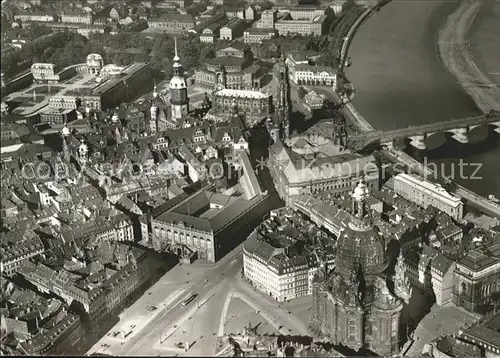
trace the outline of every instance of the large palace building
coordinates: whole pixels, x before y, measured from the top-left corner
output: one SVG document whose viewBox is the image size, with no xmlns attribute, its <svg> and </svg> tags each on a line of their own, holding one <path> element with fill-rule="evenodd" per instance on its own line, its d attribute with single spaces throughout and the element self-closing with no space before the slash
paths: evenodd
<svg viewBox="0 0 500 358">
<path fill-rule="evenodd" d="M 223 88 L 244 90 L 258 89 L 262 87 L 262 82 L 265 72 L 258 65 L 254 64 L 253 54 L 247 45 L 236 43 L 232 43 L 231 45 L 223 47 L 216 52 L 216 57 L 211 59 L 197 69 L 195 73 L 195 85 L 199 87 L 211 90 L 224 89 Z"/>
<path fill-rule="evenodd" d="M 135 97 L 137 93 L 151 77 L 150 63 L 135 63 L 123 69 L 119 74 L 108 77 L 100 77 L 100 83 L 95 87 L 81 95 L 82 103 L 92 109 L 106 109 L 113 108 L 122 103 Z"/>
<path fill-rule="evenodd" d="M 403 333 L 400 331 L 401 313 L 411 296 L 411 288 L 400 256 L 395 268 L 395 274 L 392 279 L 386 272 L 389 262 L 384 237 L 373 224 L 366 203 L 370 195 L 367 185 L 361 181 L 352 193 L 352 211 L 346 213 L 349 217 L 345 226 L 338 237 L 334 270 L 328 270 L 328 265 L 324 265 L 314 279 L 313 288 L 313 311 L 311 321 L 312 328 L 316 333 L 326 337 L 334 344 L 342 344 L 354 350 L 368 349 L 382 356 L 391 356 L 400 352 Z M 393 281 L 394 289 L 389 289 L 387 281 Z"/>
<path fill-rule="evenodd" d="M 230 112 L 231 108 L 236 104 L 240 112 L 245 114 L 247 116 L 264 118 L 270 115 L 273 109 L 272 96 L 269 94 L 258 91 L 246 90 L 223 89 L 213 93 L 213 111 L 216 113 L 226 113 Z"/>
<path fill-rule="evenodd" d="M 340 153 L 329 157 L 317 158 L 312 154 L 298 154 L 278 140 L 270 147 L 269 164 L 270 173 L 279 196 L 287 205 L 291 205 L 303 194 L 313 194 L 328 190 L 339 195 L 347 194 L 354 188 L 361 177 L 365 178 L 367 185 L 371 188 L 378 189 L 379 181 L 379 172 L 372 155 L 366 156 L 348 153 Z"/>
</svg>

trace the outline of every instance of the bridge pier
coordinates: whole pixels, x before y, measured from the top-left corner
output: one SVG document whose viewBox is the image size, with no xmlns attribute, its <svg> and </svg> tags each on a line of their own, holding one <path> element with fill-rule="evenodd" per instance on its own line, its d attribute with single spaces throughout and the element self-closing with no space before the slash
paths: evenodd
<svg viewBox="0 0 500 358">
<path fill-rule="evenodd" d="M 452 133 L 453 133 L 452 138 L 453 138 L 457 141 L 463 144 L 467 144 L 469 142 L 467 134 L 468 134 L 468 129 L 466 128 L 459 128 L 455 129 L 449 131 Z"/>
<path fill-rule="evenodd" d="M 416 135 L 418 136 L 413 136 L 409 137 L 411 141 L 410 144 L 411 145 L 416 148 L 420 150 L 425 150 L 426 148 L 426 146 L 424 142 L 425 138 L 425 136 L 423 135 Z"/>
<path fill-rule="evenodd" d="M 500 122 L 493 122 L 492 124 L 496 126 L 497 128 L 494 129 L 494 131 L 500 134 Z"/>
<path fill-rule="evenodd" d="M 410 126 L 406 128 L 396 129 L 388 131 L 374 131 L 369 124 L 365 126 L 367 130 L 362 133 L 350 135 L 348 139 L 348 147 L 358 150 L 360 150 L 372 144 L 376 145 L 381 144 L 391 148 L 392 143 L 388 141 L 406 138 L 411 139 L 411 145 L 421 150 L 425 150 L 426 146 L 424 141 L 427 136 L 442 132 L 451 132 L 454 139 L 462 143 L 468 143 L 468 132 L 475 127 L 488 125 L 495 127 L 494 131 L 500 134 L 500 111 L 491 111 L 490 113 L 472 117 L 460 119 L 451 119 L 447 121 L 417 126 Z M 346 106 L 350 113 L 355 113 L 355 109 L 350 102 L 346 102 Z M 359 122 L 365 124 L 364 122 L 358 119 Z"/>
</svg>

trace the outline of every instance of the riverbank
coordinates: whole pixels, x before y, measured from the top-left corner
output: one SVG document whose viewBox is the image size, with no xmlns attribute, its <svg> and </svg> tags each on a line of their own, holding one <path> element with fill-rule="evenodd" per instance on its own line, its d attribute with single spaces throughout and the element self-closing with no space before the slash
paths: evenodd
<svg viewBox="0 0 500 358">
<path fill-rule="evenodd" d="M 437 42 L 440 29 L 444 28 L 447 19 L 457 8 L 459 1 L 414 1 L 410 2 L 392 1 L 381 9 L 379 13 L 369 18 L 357 31 L 347 51 L 354 64 L 345 70 L 347 78 L 352 82 L 356 90 L 356 95 L 352 102 L 357 111 L 377 130 L 388 130 L 477 115 L 482 112 L 473 99 L 463 88 L 451 72 L 447 70 L 440 56 Z M 464 175 L 455 177 L 457 183 L 483 196 L 490 194 L 500 196 L 500 179 L 497 171 L 500 152 L 500 138 L 495 134 L 489 133 L 487 127 L 478 127 L 469 132 L 469 144 L 464 145 L 448 138 L 445 134 L 431 136 L 426 142 L 428 150 L 421 153 L 410 153 L 421 161 L 433 162 L 441 166 L 446 174 L 458 173 L 459 160 L 475 164 L 464 168 Z M 471 31 L 471 51 L 482 71 L 495 73 L 500 71 L 497 53 L 492 40 L 498 38 L 498 31 L 491 31 L 500 27 L 495 20 L 500 17 L 500 6 L 492 5 L 497 11 L 487 12 L 488 6 L 482 8 Z M 481 180 L 471 180 L 475 167 L 481 167 L 478 174 Z M 490 65 L 483 68 L 483 63 Z"/>
<path fill-rule="evenodd" d="M 472 97 L 478 107 L 482 112 L 486 113 L 493 109 L 500 110 L 500 88 L 486 75 L 481 71 L 475 62 L 469 49 L 470 47 L 466 37 L 474 22 L 484 2 L 472 2 L 464 1 L 457 6 L 454 11 L 450 14 L 439 32 L 438 39 L 438 49 L 440 57 L 448 71 L 452 74 L 463 87 L 466 92 Z"/>
</svg>

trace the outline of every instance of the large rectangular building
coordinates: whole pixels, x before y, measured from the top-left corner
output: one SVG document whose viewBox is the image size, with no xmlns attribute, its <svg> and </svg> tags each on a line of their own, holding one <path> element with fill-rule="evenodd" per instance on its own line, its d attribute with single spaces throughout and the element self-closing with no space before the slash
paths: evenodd
<svg viewBox="0 0 500 358">
<path fill-rule="evenodd" d="M 213 108 L 215 112 L 225 113 L 229 113 L 233 105 L 236 104 L 240 112 L 252 116 L 260 117 L 261 119 L 270 115 L 272 111 L 272 102 L 273 100 L 271 95 L 259 91 L 228 89 L 223 89 L 214 93 L 213 98 Z"/>
<path fill-rule="evenodd" d="M 268 40 L 273 38 L 276 37 L 277 32 L 275 29 L 271 28 L 250 28 L 246 30 L 245 30 L 243 34 L 244 43 L 247 44 L 257 43 L 261 43 L 265 40 Z"/>
<path fill-rule="evenodd" d="M 328 191 L 340 195 L 350 193 L 355 187 L 363 176 L 366 183 L 371 189 L 378 189 L 379 183 L 379 172 L 373 156 L 364 156 L 346 153 L 323 158 L 303 157 L 288 149 L 279 141 L 271 146 L 268 166 L 279 196 L 287 205 L 291 205 L 304 194 L 314 194 L 324 191 Z"/>
<path fill-rule="evenodd" d="M 151 18 L 147 20 L 149 28 L 158 30 L 163 32 L 170 33 L 181 33 L 192 29 L 195 25 L 194 18 L 190 15 L 184 15 L 171 13 L 167 13 L 157 17 Z"/>
<path fill-rule="evenodd" d="M 324 27 L 326 16 L 324 15 L 319 15 L 311 20 L 305 19 L 307 20 L 281 19 L 276 21 L 274 26 L 280 36 L 294 35 L 295 34 L 306 36 L 309 35 L 320 36 L 324 34 Z"/>
<path fill-rule="evenodd" d="M 106 78 L 103 82 L 82 96 L 82 105 L 87 105 L 92 109 L 100 109 L 113 108 L 130 99 L 137 95 L 138 92 L 144 88 L 144 83 L 146 83 L 150 80 L 151 72 L 149 63 L 135 63 L 125 68 L 119 77 Z"/>
<path fill-rule="evenodd" d="M 430 206 L 434 207 L 447 214 L 451 217 L 458 221 L 463 218 L 463 202 L 457 197 L 446 191 L 443 187 L 412 175 L 402 173 L 394 177 L 394 191 L 399 195 L 406 199 L 415 203 L 420 206 L 426 208 Z"/>
<path fill-rule="evenodd" d="M 227 253 L 239 244 L 244 238 L 238 239 L 234 236 L 236 230 L 240 230 L 252 220 L 248 213 L 258 206 L 267 196 L 266 194 L 259 195 L 250 200 L 239 197 L 228 196 L 210 191 L 213 186 L 208 185 L 191 196 L 186 198 L 151 220 L 151 238 L 153 246 L 156 250 L 169 250 L 181 256 L 196 254 L 199 259 L 213 263 L 219 260 Z"/>
</svg>

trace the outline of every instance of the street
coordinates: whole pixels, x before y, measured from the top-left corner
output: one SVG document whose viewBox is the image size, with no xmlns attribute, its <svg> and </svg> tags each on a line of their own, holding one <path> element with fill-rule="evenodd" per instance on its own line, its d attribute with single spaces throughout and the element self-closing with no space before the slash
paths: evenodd
<svg viewBox="0 0 500 358">
<path fill-rule="evenodd" d="M 196 264 L 179 266 L 166 273 L 164 277 L 141 297 L 136 303 L 120 315 L 120 322 L 90 350 L 87 354 L 97 353 L 138 356 L 149 355 L 180 355 L 201 356 L 214 354 L 218 337 L 228 333 L 239 333 L 250 320 L 254 326 L 260 327 L 259 333 L 275 333 L 297 335 L 308 335 L 308 318 L 294 316 L 295 310 L 308 313 L 310 305 L 310 296 L 293 303 L 293 314 L 287 305 L 292 303 L 277 303 L 271 298 L 256 290 L 240 276 L 243 263 L 241 244 L 219 263 L 211 267 L 205 263 L 196 268 Z M 146 312 L 151 305 L 159 308 L 149 318 L 139 312 Z M 185 306 L 181 303 L 193 293 L 199 294 L 194 300 Z M 186 283 L 187 278 L 194 280 Z"/>
<path fill-rule="evenodd" d="M 156 350 L 151 342 L 158 342 L 172 332 L 168 331 L 174 326 L 180 326 L 179 321 L 196 314 L 198 323 L 198 315 L 197 308 L 200 303 L 207 302 L 199 309 L 205 309 L 216 301 L 215 297 L 228 288 L 240 273 L 242 265 L 242 244 L 232 251 L 215 266 L 208 264 L 201 264 L 198 268 L 196 263 L 191 266 L 186 265 L 178 266 L 168 272 L 137 301 L 133 305 L 120 315 L 120 322 L 105 336 L 89 350 L 89 354 L 96 352 L 117 355 L 145 355 Z M 154 312 L 153 317 L 149 317 L 150 323 L 144 315 L 150 305 L 157 307 L 158 313 Z M 197 298 L 184 307 L 181 303 L 191 293 L 198 293 Z M 221 308 L 211 310 L 212 314 L 219 315 Z M 124 333 L 113 337 L 116 331 Z M 170 293 L 173 297 L 165 299 Z M 217 321 L 213 315 L 212 321 Z"/>
<path fill-rule="evenodd" d="M 342 106 L 340 110 L 341 114 L 343 115 L 347 122 L 348 127 L 352 129 L 355 132 L 369 132 L 374 130 L 370 123 L 369 123 L 360 115 L 356 111 L 351 102 L 349 102 L 344 105 L 343 106 L 342 101 L 338 94 L 329 87 L 313 87 L 314 91 L 315 91 L 324 95 L 332 102 L 336 105 L 341 105 Z M 304 87 L 310 90 L 311 88 Z"/>
</svg>

